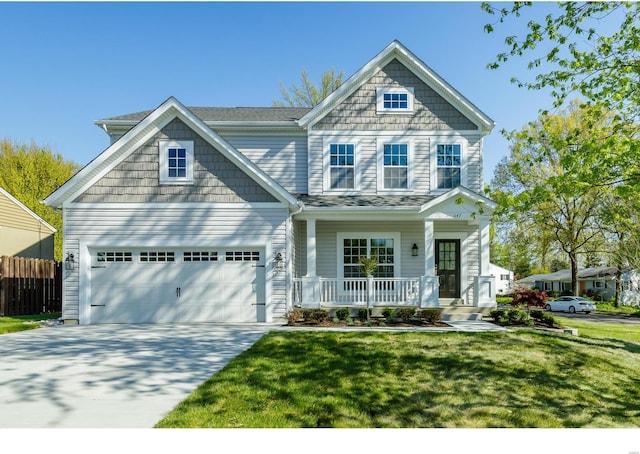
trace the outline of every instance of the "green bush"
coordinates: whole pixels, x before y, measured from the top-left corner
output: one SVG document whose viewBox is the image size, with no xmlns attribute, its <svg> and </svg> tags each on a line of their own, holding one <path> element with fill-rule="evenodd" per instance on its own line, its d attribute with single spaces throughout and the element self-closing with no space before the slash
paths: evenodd
<svg viewBox="0 0 640 454">
<path fill-rule="evenodd" d="M 433 308 L 426 309 L 422 309 L 418 311 L 418 318 L 425 321 L 427 323 L 431 324 L 435 324 L 441 321 L 442 317 L 440 310 Z"/>
<path fill-rule="evenodd" d="M 321 309 L 302 309 L 302 316 L 305 321 L 318 323 L 326 321 L 329 317 L 329 313 L 325 310 Z"/>
<path fill-rule="evenodd" d="M 340 320 L 345 320 L 349 317 L 350 313 L 350 310 L 347 308 L 340 308 L 335 311 L 335 316 Z"/>
<path fill-rule="evenodd" d="M 368 309 L 362 308 L 361 307 L 358 311 L 358 319 L 361 321 L 366 321 L 368 318 Z"/>
<path fill-rule="evenodd" d="M 531 326 L 534 324 L 534 320 L 530 316 L 528 312 L 520 309 L 511 309 L 507 310 L 494 310 L 489 313 L 495 323 L 504 326 Z"/>
<path fill-rule="evenodd" d="M 394 315 L 399 318 L 404 322 L 408 321 L 415 316 L 416 312 L 416 308 L 412 307 L 404 307 L 396 309 Z"/>
<path fill-rule="evenodd" d="M 393 317 L 395 313 L 395 308 L 385 307 L 382 311 L 381 313 L 383 317 L 388 318 L 393 318 Z"/>
</svg>

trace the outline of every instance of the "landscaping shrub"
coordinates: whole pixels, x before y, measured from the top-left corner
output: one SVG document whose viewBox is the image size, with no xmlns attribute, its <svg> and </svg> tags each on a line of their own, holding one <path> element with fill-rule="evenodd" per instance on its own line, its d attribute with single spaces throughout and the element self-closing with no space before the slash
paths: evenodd
<svg viewBox="0 0 640 454">
<path fill-rule="evenodd" d="M 335 311 L 335 315 L 337 319 L 342 320 L 342 321 L 347 319 L 348 318 L 350 314 L 350 310 L 347 308 L 340 308 Z"/>
<path fill-rule="evenodd" d="M 381 313 L 383 317 L 388 318 L 393 318 L 395 311 L 395 309 L 393 308 L 387 307 L 383 309 Z"/>
<path fill-rule="evenodd" d="M 408 321 L 415 316 L 416 310 L 416 308 L 412 307 L 404 307 L 396 309 L 394 315 L 399 318 L 404 322 Z"/>
<path fill-rule="evenodd" d="M 325 310 L 321 309 L 302 309 L 302 316 L 305 321 L 318 323 L 326 321 L 329 317 L 329 313 Z"/>
<path fill-rule="evenodd" d="M 548 298 L 548 296 L 546 292 L 535 289 L 521 288 L 517 289 L 513 296 L 513 300 L 511 301 L 511 305 L 517 307 L 544 307 Z"/>
<path fill-rule="evenodd" d="M 436 324 L 442 320 L 442 316 L 441 312 L 437 309 L 433 308 L 427 309 L 421 309 L 418 313 L 418 318 L 430 324 Z"/>
<path fill-rule="evenodd" d="M 358 311 L 358 319 L 361 321 L 366 321 L 368 318 L 368 309 L 362 308 L 361 307 Z"/>
<path fill-rule="evenodd" d="M 295 309 L 291 311 L 290 311 L 286 314 L 286 318 L 289 325 L 293 324 L 298 321 L 299 321 L 303 318 L 301 309 Z"/>
<path fill-rule="evenodd" d="M 508 310 L 491 310 L 490 315 L 495 323 L 504 326 L 531 326 L 534 324 L 534 320 L 530 316 L 528 312 L 520 309 L 510 309 Z"/>
</svg>

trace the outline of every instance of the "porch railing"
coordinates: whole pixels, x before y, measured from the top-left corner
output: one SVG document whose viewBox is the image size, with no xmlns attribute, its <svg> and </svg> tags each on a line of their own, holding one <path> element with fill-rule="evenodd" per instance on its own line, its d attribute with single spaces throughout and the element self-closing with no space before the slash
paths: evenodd
<svg viewBox="0 0 640 454">
<path fill-rule="evenodd" d="M 389 305 L 420 304 L 420 278 L 375 278 L 371 280 L 372 286 L 369 290 L 369 281 L 365 278 L 351 278 L 347 279 L 327 278 L 319 278 L 319 304 L 336 305 L 361 305 L 366 306 L 370 297 L 370 305 Z M 302 302 L 303 288 L 303 280 L 299 278 L 294 278 L 293 295 L 294 303 Z"/>
</svg>

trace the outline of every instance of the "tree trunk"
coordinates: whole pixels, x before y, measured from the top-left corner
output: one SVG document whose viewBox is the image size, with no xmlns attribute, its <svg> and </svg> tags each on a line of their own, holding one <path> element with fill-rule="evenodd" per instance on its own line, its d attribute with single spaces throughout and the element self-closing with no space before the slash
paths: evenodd
<svg viewBox="0 0 640 454">
<path fill-rule="evenodd" d="M 615 284 L 615 294 L 614 305 L 616 308 L 620 307 L 620 299 L 622 291 L 622 271 L 619 266 L 616 271 Z"/>
<path fill-rule="evenodd" d="M 580 296 L 580 291 L 578 277 L 578 260 L 576 252 L 570 252 L 569 256 L 571 264 L 571 274 L 572 296 Z"/>
</svg>

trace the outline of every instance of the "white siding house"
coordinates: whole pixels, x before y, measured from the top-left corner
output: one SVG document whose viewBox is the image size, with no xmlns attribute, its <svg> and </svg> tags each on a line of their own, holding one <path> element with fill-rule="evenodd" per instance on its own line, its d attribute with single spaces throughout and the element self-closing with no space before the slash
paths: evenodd
<svg viewBox="0 0 640 454">
<path fill-rule="evenodd" d="M 142 323 L 208 321 L 270 322 L 282 319 L 294 307 L 362 306 L 368 293 L 376 306 L 407 305 L 452 309 L 462 307 L 484 313 L 495 306 L 495 281 L 489 262 L 489 221 L 496 204 L 482 195 L 482 138 L 491 132 L 494 122 L 398 41 L 393 42 L 351 76 L 343 85 L 313 108 L 239 108 L 187 107 L 171 97 L 155 109 L 96 121 L 109 134 L 111 145 L 44 201 L 63 210 L 65 253 L 72 253 L 78 265 L 65 272 L 63 317 L 67 323 Z M 357 267 L 362 256 L 375 257 L 379 265 L 371 281 L 364 278 Z"/>
</svg>

